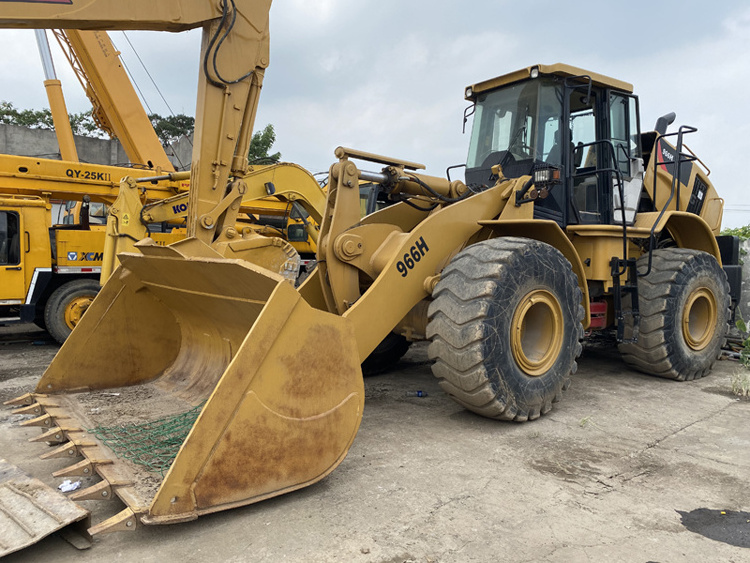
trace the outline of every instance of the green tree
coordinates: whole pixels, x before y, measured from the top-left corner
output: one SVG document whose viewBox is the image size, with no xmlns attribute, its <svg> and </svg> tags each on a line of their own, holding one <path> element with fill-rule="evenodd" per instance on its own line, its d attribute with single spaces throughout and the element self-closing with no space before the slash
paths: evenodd
<svg viewBox="0 0 750 563">
<path fill-rule="evenodd" d="M 10 124 L 15 125 L 32 128 L 47 129 L 53 129 L 52 115 L 49 109 L 45 109 L 40 111 L 30 110 L 19 110 L 10 102 L 0 102 L 0 123 Z"/>
<path fill-rule="evenodd" d="M 266 164 L 279 162 L 282 153 L 278 152 L 270 154 L 269 153 L 276 139 L 274 128 L 272 124 L 268 124 L 264 129 L 256 131 L 252 137 L 248 153 L 248 160 L 250 164 Z"/>
<path fill-rule="evenodd" d="M 746 225 L 744 226 L 730 229 L 728 228 L 721 231 L 720 235 L 725 235 L 738 236 L 742 240 L 746 240 L 750 239 L 750 225 Z"/>
<path fill-rule="evenodd" d="M 163 117 L 158 114 L 150 114 L 149 117 L 156 133 L 162 143 L 166 145 L 171 143 L 177 140 L 184 135 L 188 136 L 193 133 L 195 121 L 193 117 L 188 116 L 181 114 Z"/>
<path fill-rule="evenodd" d="M 34 110 L 19 110 L 10 102 L 0 101 L 0 123 L 15 125 L 35 129 L 54 130 L 54 125 L 50 109 Z M 103 137 L 105 134 L 97 126 L 90 112 L 83 112 L 68 115 L 71 127 L 74 134 L 92 137 Z"/>
<path fill-rule="evenodd" d="M 19 110 L 10 102 L 0 101 L 0 123 L 9 124 L 38 129 L 55 130 L 50 109 L 36 110 Z M 175 141 L 184 135 L 189 136 L 194 132 L 195 118 L 181 114 L 164 117 L 158 114 L 150 114 L 149 118 L 160 141 L 166 145 Z M 281 157 L 280 152 L 268 154 L 277 138 L 272 124 L 268 124 L 264 129 L 255 132 L 252 138 L 248 154 L 249 163 L 274 163 L 279 161 Z M 89 111 L 75 114 L 69 114 L 70 123 L 74 134 L 91 137 L 105 137 L 104 131 L 100 131 Z"/>
</svg>

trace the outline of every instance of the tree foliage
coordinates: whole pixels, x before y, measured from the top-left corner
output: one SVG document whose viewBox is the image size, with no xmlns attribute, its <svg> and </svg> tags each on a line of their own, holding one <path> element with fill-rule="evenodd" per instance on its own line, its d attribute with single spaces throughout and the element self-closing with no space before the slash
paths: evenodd
<svg viewBox="0 0 750 563">
<path fill-rule="evenodd" d="M 14 106 L 11 102 L 0 101 L 0 123 L 15 125 L 35 129 L 54 130 L 54 125 L 52 115 L 50 110 L 45 108 L 41 110 L 19 109 Z M 103 136 L 103 134 L 96 125 L 92 117 L 89 113 L 84 112 L 76 114 L 69 114 L 69 119 L 73 133 L 77 135 L 92 136 Z"/>
<path fill-rule="evenodd" d="M 163 117 L 156 113 L 148 115 L 153 127 L 162 144 L 167 145 L 177 140 L 183 136 L 189 136 L 194 132 L 195 118 L 182 114 Z"/>
<path fill-rule="evenodd" d="M 250 164 L 266 164 L 279 162 L 282 153 L 278 152 L 270 154 L 269 153 L 276 139 L 274 128 L 272 124 L 268 124 L 264 129 L 256 131 L 252 137 L 248 153 L 248 160 Z"/>
<path fill-rule="evenodd" d="M 727 235 L 738 236 L 742 240 L 746 240 L 750 239 L 750 224 L 745 226 L 728 229 L 724 229 L 721 233 L 721 235 Z"/>
<path fill-rule="evenodd" d="M 48 108 L 40 110 L 18 109 L 10 102 L 0 101 L 0 123 L 15 125 L 34 129 L 55 130 L 51 112 Z M 194 118 L 181 114 L 163 117 L 157 114 L 150 114 L 149 118 L 161 142 L 167 144 L 179 139 L 183 135 L 191 135 L 194 129 Z M 72 130 L 75 135 L 104 138 L 106 134 L 98 127 L 90 112 L 68 114 Z"/>
</svg>

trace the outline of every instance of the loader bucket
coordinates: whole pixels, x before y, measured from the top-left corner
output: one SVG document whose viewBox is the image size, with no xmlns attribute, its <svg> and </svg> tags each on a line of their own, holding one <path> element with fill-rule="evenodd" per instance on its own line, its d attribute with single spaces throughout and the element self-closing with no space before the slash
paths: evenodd
<svg viewBox="0 0 750 563">
<path fill-rule="evenodd" d="M 111 498 L 115 493 L 128 507 L 119 514 L 91 529 L 92 533 L 134 528 L 137 523 L 166 523 L 195 519 L 198 515 L 255 502 L 312 484 L 327 475 L 343 460 L 358 430 L 365 401 L 357 345 L 347 319 L 312 308 L 291 285 L 280 276 L 246 262 L 213 257 L 188 257 L 171 247 L 150 247 L 145 254 L 121 254 L 121 263 L 39 381 L 36 392 L 15 401 L 22 412 L 39 415 L 28 423 L 48 430 L 36 440 L 63 444 L 46 457 L 84 456 L 85 460 L 55 474 L 59 476 L 99 474 L 103 481 L 73 495 L 74 499 Z M 136 426 L 171 417 L 179 418 L 193 412 L 183 442 L 159 473 L 150 472 L 138 458 L 121 459 L 95 430 L 130 423 Z M 160 448 L 152 434 L 144 450 Z"/>
</svg>

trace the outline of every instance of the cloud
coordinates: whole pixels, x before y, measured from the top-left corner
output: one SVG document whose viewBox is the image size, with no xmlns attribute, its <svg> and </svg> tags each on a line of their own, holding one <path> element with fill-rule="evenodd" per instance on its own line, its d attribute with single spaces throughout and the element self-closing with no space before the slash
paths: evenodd
<svg viewBox="0 0 750 563">
<path fill-rule="evenodd" d="M 730 206 L 743 204 L 745 186 L 736 172 L 737 162 L 744 162 L 749 122 L 743 115 L 750 79 L 750 11 L 743 0 L 728 0 L 720 4 L 692 1 L 656 3 L 638 0 L 625 4 L 603 3 L 595 10 L 550 0 L 521 3 L 504 0 L 478 0 L 470 5 L 449 0 L 361 0 L 275 0 L 271 12 L 271 65 L 267 71 L 256 125 L 275 124 L 281 156 L 316 171 L 328 168 L 333 159 L 333 149 L 341 144 L 427 164 L 429 173 L 442 174 L 446 166 L 465 160 L 468 138 L 461 134 L 464 86 L 536 63 L 564 62 L 632 82 L 640 98 L 643 129 L 651 128 L 657 116 L 675 110 L 679 121 L 700 128 L 687 142 L 713 171 L 711 178 Z M 181 34 L 133 32 L 127 33 L 174 112 L 193 113 L 197 80 L 200 31 Z M 22 107 L 40 108 L 47 105 L 32 31 L 0 30 L 1 98 Z M 120 33 L 112 35 L 154 112 L 169 113 Z M 71 111 L 82 111 L 89 105 L 72 75 L 58 56 L 57 67 Z"/>
</svg>

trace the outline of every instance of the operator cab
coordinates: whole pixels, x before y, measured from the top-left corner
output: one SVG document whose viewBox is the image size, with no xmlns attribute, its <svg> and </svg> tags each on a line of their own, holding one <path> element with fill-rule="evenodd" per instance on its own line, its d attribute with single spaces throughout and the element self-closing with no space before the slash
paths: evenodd
<svg viewBox="0 0 750 563">
<path fill-rule="evenodd" d="M 643 183 L 643 169 L 637 97 L 633 96 L 630 84 L 563 64 L 534 66 L 471 86 L 466 91 L 466 99 L 473 102 L 466 114 L 474 114 L 465 178 L 468 185 L 491 186 L 496 180 L 491 169 L 499 163 L 506 178 L 514 178 L 531 175 L 540 170 L 559 170 L 559 183 L 548 186 L 548 196 L 534 200 L 534 218 L 555 220 L 562 227 L 572 224 L 605 224 L 622 223 L 623 215 L 620 193 L 621 183 L 625 202 L 625 223 L 633 223 Z"/>
</svg>

